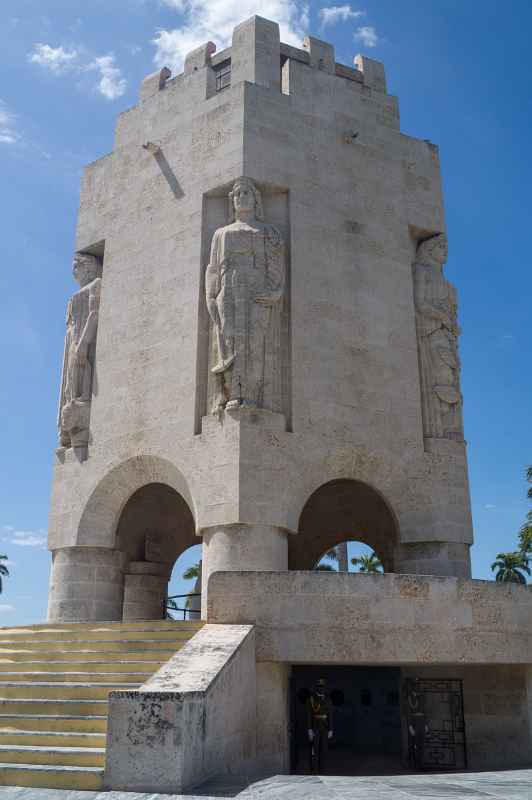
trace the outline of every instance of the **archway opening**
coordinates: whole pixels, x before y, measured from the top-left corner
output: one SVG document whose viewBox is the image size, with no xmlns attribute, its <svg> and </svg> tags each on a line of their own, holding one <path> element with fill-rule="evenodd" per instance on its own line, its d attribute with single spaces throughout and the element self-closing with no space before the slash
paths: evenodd
<svg viewBox="0 0 532 800">
<path fill-rule="evenodd" d="M 202 544 L 195 544 L 180 554 L 173 567 L 168 585 L 167 614 L 168 619 L 183 620 L 199 620 L 201 616 L 202 558 Z"/>
<path fill-rule="evenodd" d="M 174 565 L 183 552 L 198 544 L 193 517 L 188 505 L 182 496 L 173 488 L 163 483 L 149 483 L 134 492 L 128 500 L 121 513 L 116 532 L 116 548 L 122 552 L 124 576 L 124 590 L 123 621 L 165 618 L 168 592 L 168 585 Z"/>
<path fill-rule="evenodd" d="M 354 541 L 364 545 L 377 555 L 384 572 L 393 572 L 399 540 L 398 528 L 394 515 L 384 498 L 372 487 L 359 481 L 348 479 L 340 479 L 323 484 L 310 496 L 301 513 L 297 535 L 289 538 L 289 569 L 312 570 L 322 561 L 324 555 L 343 543 Z M 352 551 L 352 557 L 358 557 L 354 547 L 348 544 L 346 549 Z M 352 565 L 354 572 L 358 565 Z"/>
<path fill-rule="evenodd" d="M 319 559 L 313 568 L 319 571 L 348 572 L 360 572 L 366 574 L 382 574 L 384 571 L 384 566 L 379 557 L 371 547 L 361 542 L 353 540 L 347 540 L 340 543 L 333 548 L 325 552 Z"/>
</svg>

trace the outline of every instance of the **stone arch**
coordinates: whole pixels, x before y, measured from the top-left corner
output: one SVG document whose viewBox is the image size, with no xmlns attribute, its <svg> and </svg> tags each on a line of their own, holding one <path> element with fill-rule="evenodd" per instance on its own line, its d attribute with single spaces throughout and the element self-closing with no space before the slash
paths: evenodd
<svg viewBox="0 0 532 800">
<path fill-rule="evenodd" d="M 164 618 L 170 577 L 174 566 L 180 555 L 193 545 L 199 543 L 195 533 L 194 519 L 187 503 L 179 492 L 165 483 L 153 482 L 144 485 L 131 495 L 121 512 L 116 531 L 116 549 L 120 552 L 124 571 L 123 621 L 158 619 Z"/>
<path fill-rule="evenodd" d="M 187 504 L 195 522 L 196 510 L 186 479 L 179 469 L 171 461 L 155 456 L 141 455 L 129 459 L 110 469 L 93 490 L 86 504 L 78 525 L 76 545 L 81 546 L 115 548 L 118 523 L 124 507 L 133 494 L 147 484 L 164 484 L 177 492 Z"/>
<path fill-rule="evenodd" d="M 387 572 L 394 572 L 399 542 L 399 526 L 395 514 L 381 493 L 367 483 L 351 479 L 336 479 L 323 484 L 310 495 L 301 512 L 297 535 L 291 536 L 289 542 L 289 569 L 311 570 L 325 552 L 346 540 L 356 540 L 368 545 L 376 552 Z"/>
</svg>

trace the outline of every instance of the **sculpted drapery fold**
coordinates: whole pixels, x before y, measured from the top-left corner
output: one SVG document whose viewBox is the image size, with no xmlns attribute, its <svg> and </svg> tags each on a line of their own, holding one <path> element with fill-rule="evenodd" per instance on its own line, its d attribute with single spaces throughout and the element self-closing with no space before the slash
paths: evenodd
<svg viewBox="0 0 532 800">
<path fill-rule="evenodd" d="M 274 226 L 264 222 L 261 194 L 250 179 L 241 178 L 235 182 L 229 197 L 232 220 L 229 224 L 216 230 L 213 236 L 209 263 L 206 269 L 206 302 L 212 325 L 210 368 L 215 385 L 212 395 L 212 412 L 244 405 L 280 410 L 280 311 L 285 282 L 284 243 L 278 230 Z"/>
<path fill-rule="evenodd" d="M 89 434 L 90 408 L 92 395 L 95 360 L 95 350 L 101 289 L 102 266 L 98 258 L 90 254 L 77 253 L 74 258 L 73 267 L 73 275 L 82 288 L 72 296 L 68 304 L 66 320 L 66 331 L 58 421 L 60 445 L 65 448 L 87 445 Z"/>
<path fill-rule="evenodd" d="M 458 337 L 460 332 L 457 322 L 457 300 L 456 289 L 444 278 L 443 267 L 447 259 L 447 239 L 443 233 L 419 243 L 414 264 L 414 289 L 420 370 L 424 435 L 427 438 L 439 438 L 463 441 L 462 402 L 459 379 L 460 365 L 458 353 Z"/>
</svg>

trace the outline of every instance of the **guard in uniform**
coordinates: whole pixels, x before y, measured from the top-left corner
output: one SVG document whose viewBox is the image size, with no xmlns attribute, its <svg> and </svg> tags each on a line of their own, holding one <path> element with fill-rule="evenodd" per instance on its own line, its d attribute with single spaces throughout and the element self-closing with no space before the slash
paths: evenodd
<svg viewBox="0 0 532 800">
<path fill-rule="evenodd" d="M 423 697 L 416 689 L 412 688 L 407 694 L 408 712 L 408 726 L 410 759 L 410 766 L 417 770 L 422 770 L 425 766 L 425 740 L 430 731 L 427 722 L 424 708 Z"/>
<path fill-rule="evenodd" d="M 324 679 L 319 679 L 315 687 L 310 694 L 307 701 L 307 730 L 310 747 L 310 774 L 324 774 L 329 741 L 333 736 L 333 724 L 332 705 L 326 689 L 326 683 Z"/>
</svg>

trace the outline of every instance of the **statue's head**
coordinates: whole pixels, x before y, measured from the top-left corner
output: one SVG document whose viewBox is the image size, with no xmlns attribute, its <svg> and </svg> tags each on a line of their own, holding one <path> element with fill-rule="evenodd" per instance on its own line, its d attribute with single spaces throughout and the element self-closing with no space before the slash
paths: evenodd
<svg viewBox="0 0 532 800">
<path fill-rule="evenodd" d="M 422 263 L 428 263 L 435 262 L 443 265 L 447 261 L 448 253 L 448 246 L 446 234 L 442 233 L 431 237 L 421 242 L 418 246 L 416 260 Z"/>
<path fill-rule="evenodd" d="M 73 260 L 73 273 L 74 279 L 78 282 L 81 287 L 86 286 L 98 277 L 102 276 L 102 266 L 100 260 L 95 256 L 90 254 L 77 252 Z"/>
<path fill-rule="evenodd" d="M 255 217 L 260 220 L 264 218 L 261 193 L 250 179 L 242 177 L 236 180 L 229 195 L 230 212 L 231 222 L 237 217 L 239 212 L 254 212 Z"/>
</svg>

